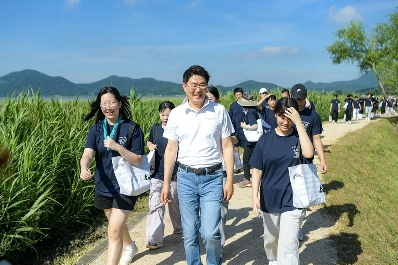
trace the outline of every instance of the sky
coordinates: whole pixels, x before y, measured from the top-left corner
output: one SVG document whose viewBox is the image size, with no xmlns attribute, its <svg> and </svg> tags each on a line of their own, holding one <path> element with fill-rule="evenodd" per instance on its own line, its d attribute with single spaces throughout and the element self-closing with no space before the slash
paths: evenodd
<svg viewBox="0 0 398 265">
<path fill-rule="evenodd" d="M 353 20 L 362 20 L 370 31 L 376 23 L 388 21 L 388 14 L 397 11 L 398 1 L 354 0 L 349 1 L 317 0 L 281 0 L 275 1 L 253 0 L 133 0 L 42 0 L 38 1 L 20 0 L 0 0 L 0 77 L 9 73 L 26 69 L 36 70 L 50 76 L 61 76 L 75 83 L 91 83 L 114 75 L 133 78 L 153 77 L 158 80 L 182 83 L 183 71 L 196 64 L 203 66 L 211 76 L 209 84 L 215 85 L 232 86 L 248 80 L 273 83 L 283 87 L 291 87 L 295 84 L 308 81 L 325 82 L 352 80 L 360 76 L 357 65 L 347 64 L 333 65 L 325 47 L 333 42 L 335 32 Z"/>
</svg>

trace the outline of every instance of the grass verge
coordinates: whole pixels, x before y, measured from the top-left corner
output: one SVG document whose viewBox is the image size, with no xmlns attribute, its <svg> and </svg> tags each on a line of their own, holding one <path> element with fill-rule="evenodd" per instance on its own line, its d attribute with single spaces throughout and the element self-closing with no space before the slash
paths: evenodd
<svg viewBox="0 0 398 265">
<path fill-rule="evenodd" d="M 324 177 L 328 189 L 327 202 L 325 210 L 336 220 L 335 230 L 331 236 L 338 253 L 338 264 L 397 264 L 398 256 L 398 202 L 398 197 L 396 192 L 398 188 L 397 145 L 398 135 L 396 129 L 398 117 L 391 117 L 368 125 L 361 130 L 350 133 L 345 136 L 336 144 L 329 147 L 330 153 L 326 153 L 326 158 L 328 162 L 329 171 Z"/>
</svg>

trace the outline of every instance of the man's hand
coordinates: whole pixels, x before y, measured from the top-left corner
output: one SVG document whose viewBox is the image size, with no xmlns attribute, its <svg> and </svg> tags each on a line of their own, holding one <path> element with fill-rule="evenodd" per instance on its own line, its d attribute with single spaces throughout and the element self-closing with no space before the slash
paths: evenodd
<svg viewBox="0 0 398 265">
<path fill-rule="evenodd" d="M 171 185 L 164 185 L 161 192 L 160 198 L 162 203 L 165 205 L 169 202 L 171 201 L 170 186 Z"/>
<path fill-rule="evenodd" d="M 227 183 L 224 185 L 223 194 L 223 198 L 225 202 L 229 201 L 231 199 L 234 192 L 234 188 L 232 183 Z"/>
</svg>

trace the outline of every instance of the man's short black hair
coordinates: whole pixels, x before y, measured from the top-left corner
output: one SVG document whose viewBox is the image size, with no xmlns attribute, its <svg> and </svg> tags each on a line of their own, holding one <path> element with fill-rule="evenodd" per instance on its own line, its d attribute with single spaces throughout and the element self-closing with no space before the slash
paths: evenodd
<svg viewBox="0 0 398 265">
<path fill-rule="evenodd" d="M 202 67 L 198 65 L 194 65 L 192 66 L 184 72 L 183 77 L 183 83 L 187 83 L 189 79 L 192 75 L 199 75 L 205 78 L 207 84 L 209 82 L 210 76 L 208 72 Z"/>
<path fill-rule="evenodd" d="M 282 89 L 281 93 L 283 93 L 287 92 L 289 95 L 290 93 L 289 89 L 285 88 L 283 89 Z"/>
<path fill-rule="evenodd" d="M 239 87 L 234 88 L 233 93 L 234 95 L 239 92 L 241 92 L 243 96 L 243 89 L 242 88 L 238 86 Z"/>
</svg>

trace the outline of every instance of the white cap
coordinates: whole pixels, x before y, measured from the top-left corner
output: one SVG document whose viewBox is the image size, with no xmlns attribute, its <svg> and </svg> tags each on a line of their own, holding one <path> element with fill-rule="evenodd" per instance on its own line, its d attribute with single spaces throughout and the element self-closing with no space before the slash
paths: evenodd
<svg viewBox="0 0 398 265">
<path fill-rule="evenodd" d="M 265 88 L 261 88 L 259 91 L 260 94 L 268 92 L 267 91 L 267 89 Z"/>
</svg>

